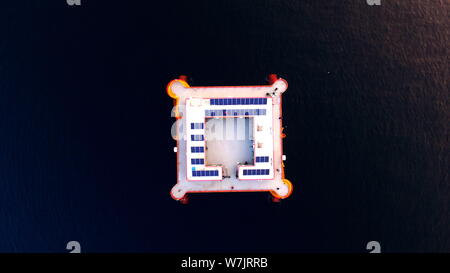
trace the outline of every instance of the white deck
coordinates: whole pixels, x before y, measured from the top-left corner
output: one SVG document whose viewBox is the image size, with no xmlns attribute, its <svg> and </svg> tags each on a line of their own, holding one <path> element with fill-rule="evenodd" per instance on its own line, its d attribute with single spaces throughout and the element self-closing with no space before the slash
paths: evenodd
<svg viewBox="0 0 450 273">
<path fill-rule="evenodd" d="M 178 97 L 178 111 L 181 118 L 177 119 L 177 132 L 178 136 L 177 161 L 178 180 L 171 192 L 172 197 L 177 200 L 183 198 L 186 193 L 193 192 L 252 191 L 271 191 L 282 197 L 288 195 L 290 191 L 289 186 L 283 182 L 282 171 L 281 104 L 281 95 L 287 88 L 287 84 L 284 80 L 280 79 L 267 86 L 213 87 L 188 87 L 180 81 L 172 81 L 169 87 L 172 93 Z M 204 147 L 202 152 L 194 152 L 193 147 Z M 257 162 L 256 157 L 262 157 L 263 162 Z M 210 99 L 230 99 L 225 101 L 219 101 Z M 228 102 L 227 106 L 221 103 Z M 263 100 L 268 103 L 263 104 Z"/>
</svg>

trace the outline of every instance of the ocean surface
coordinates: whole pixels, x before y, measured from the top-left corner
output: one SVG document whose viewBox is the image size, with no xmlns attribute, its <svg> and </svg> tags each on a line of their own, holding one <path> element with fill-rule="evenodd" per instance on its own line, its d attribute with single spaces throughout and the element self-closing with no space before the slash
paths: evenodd
<svg viewBox="0 0 450 273">
<path fill-rule="evenodd" d="M 382 252 L 450 252 L 449 107 L 449 89 L 450 1 L 381 0 L 381 6 L 369 6 L 365 0 L 325 0 L 159 1 L 81 1 L 81 6 L 70 6 L 64 1 L 19 1 L 1 1 L 0 8 L 0 252 L 66 252 L 67 241 L 79 241 L 82 252 L 365 252 L 367 241 L 379 241 Z M 190 85 L 263 85 L 269 73 L 275 73 L 289 81 L 289 88 L 283 98 L 283 120 L 285 131 L 286 176 L 294 185 L 294 194 L 279 204 L 272 204 L 267 193 L 207 194 L 190 195 L 190 205 L 182 205 L 170 198 L 169 191 L 176 181 L 176 157 L 172 150 L 175 143 L 170 133 L 174 120 L 171 116 L 172 101 L 165 92 L 166 83 L 182 74 L 188 75 Z"/>
</svg>

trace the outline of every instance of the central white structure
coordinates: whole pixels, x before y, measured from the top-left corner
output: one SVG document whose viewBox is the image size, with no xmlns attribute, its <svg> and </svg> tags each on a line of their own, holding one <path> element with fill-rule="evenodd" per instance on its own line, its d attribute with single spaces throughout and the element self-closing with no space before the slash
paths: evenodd
<svg viewBox="0 0 450 273">
<path fill-rule="evenodd" d="M 269 191 L 277 198 L 286 198 L 292 192 L 292 185 L 284 176 L 284 170 L 282 148 L 282 141 L 281 96 L 288 86 L 286 81 L 282 79 L 275 80 L 269 86 L 207 87 L 190 87 L 185 81 L 178 79 L 170 82 L 167 88 L 168 95 L 175 99 L 176 132 L 177 146 L 175 150 L 177 154 L 177 183 L 171 191 L 172 197 L 177 200 L 183 199 L 187 193 L 207 192 Z"/>
</svg>

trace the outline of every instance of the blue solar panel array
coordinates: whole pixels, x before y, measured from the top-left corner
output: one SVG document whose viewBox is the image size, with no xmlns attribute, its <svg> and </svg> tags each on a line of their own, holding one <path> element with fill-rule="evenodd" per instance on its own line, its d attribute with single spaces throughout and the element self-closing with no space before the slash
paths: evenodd
<svg viewBox="0 0 450 273">
<path fill-rule="evenodd" d="M 226 110 L 205 110 L 205 116 L 209 117 L 212 116 L 249 116 L 262 115 L 266 115 L 266 109 L 228 109 Z"/>
<path fill-rule="evenodd" d="M 204 128 L 204 124 L 202 123 L 191 123 L 191 129 L 202 129 Z"/>
<path fill-rule="evenodd" d="M 267 98 L 222 98 L 218 99 L 210 99 L 210 105 L 263 105 L 267 104 Z"/>
<path fill-rule="evenodd" d="M 192 171 L 192 175 L 196 177 L 205 176 L 217 176 L 219 175 L 219 171 L 217 170 L 208 170 L 210 171 L 206 170 L 207 171 L 203 170 L 201 171 Z"/>
<path fill-rule="evenodd" d="M 196 165 L 203 165 L 204 163 L 204 159 L 193 158 L 192 160 L 191 158 L 191 164 Z"/>
<path fill-rule="evenodd" d="M 191 135 L 191 141 L 202 141 L 204 140 L 204 136 L 202 135 Z"/>
<path fill-rule="evenodd" d="M 258 156 L 260 157 L 256 157 L 256 162 L 269 162 L 269 157 L 267 156 Z"/>
<path fill-rule="evenodd" d="M 191 153 L 203 153 L 204 151 L 204 147 L 191 147 Z"/>
<path fill-rule="evenodd" d="M 252 170 L 243 170 L 243 175 L 269 175 L 270 171 L 269 169 L 256 169 Z"/>
</svg>

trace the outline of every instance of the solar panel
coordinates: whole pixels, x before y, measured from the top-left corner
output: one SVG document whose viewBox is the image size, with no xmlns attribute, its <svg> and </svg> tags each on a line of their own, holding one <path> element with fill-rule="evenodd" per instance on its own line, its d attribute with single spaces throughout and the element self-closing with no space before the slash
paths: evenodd
<svg viewBox="0 0 450 273">
<path fill-rule="evenodd" d="M 192 171 L 192 175 L 197 177 L 204 176 L 217 176 L 219 175 L 219 171 L 217 170 L 202 170 L 200 171 Z"/>
<path fill-rule="evenodd" d="M 203 129 L 203 123 L 191 123 L 191 129 Z"/>
<path fill-rule="evenodd" d="M 204 159 L 193 158 L 192 160 L 191 158 L 191 164 L 196 165 L 200 165 L 204 164 Z"/>
<path fill-rule="evenodd" d="M 204 147 L 200 147 L 194 146 L 196 147 L 191 147 L 191 152 L 194 153 L 203 153 L 204 151 Z"/>
<path fill-rule="evenodd" d="M 256 162 L 268 162 L 268 157 L 264 157 L 261 156 L 257 157 L 256 158 Z"/>
<path fill-rule="evenodd" d="M 210 99 L 210 105 L 258 105 L 267 104 L 267 98 L 222 98 L 218 99 Z"/>
<path fill-rule="evenodd" d="M 262 115 L 266 115 L 266 109 L 222 109 L 220 110 L 205 110 L 205 116 L 241 116 L 246 115 L 244 116 Z M 199 125 L 202 127 L 198 128 L 199 129 L 203 129 L 205 125 Z"/>
<path fill-rule="evenodd" d="M 202 135 L 191 135 L 191 141 L 202 141 L 204 140 L 204 136 Z"/>
<path fill-rule="evenodd" d="M 247 176 L 264 175 L 269 175 L 270 171 L 269 169 L 254 169 L 250 170 L 243 170 L 243 175 Z"/>
</svg>

